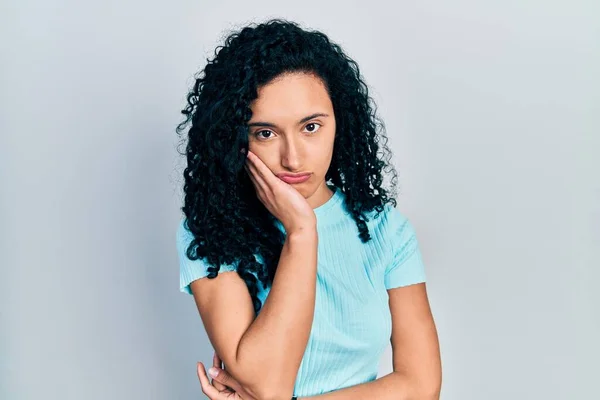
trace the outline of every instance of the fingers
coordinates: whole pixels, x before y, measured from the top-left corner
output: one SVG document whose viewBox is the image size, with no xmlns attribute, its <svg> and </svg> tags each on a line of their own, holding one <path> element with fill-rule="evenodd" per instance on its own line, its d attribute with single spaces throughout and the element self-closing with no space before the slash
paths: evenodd
<svg viewBox="0 0 600 400">
<path fill-rule="evenodd" d="M 203 364 L 199 361 L 197 364 L 197 371 L 198 377 L 200 381 L 203 393 L 207 395 L 211 399 L 217 399 L 220 394 L 219 390 L 218 390 L 210 383 Z"/>
<path fill-rule="evenodd" d="M 273 173 L 255 154 L 250 151 L 248 151 L 247 161 L 248 159 L 251 167 L 255 167 L 255 171 L 258 176 L 266 183 L 270 185 L 274 184 L 274 179 L 278 179 Z"/>
<path fill-rule="evenodd" d="M 258 173 L 255 167 L 248 161 L 245 167 L 258 195 L 262 199 L 266 199 L 266 195 L 269 189 L 266 183 Z"/>
<path fill-rule="evenodd" d="M 229 373 L 230 372 L 220 369 L 217 376 L 213 378 L 213 382 L 217 381 L 239 394 L 241 393 L 245 393 L 244 389 L 241 386 Z"/>
<path fill-rule="evenodd" d="M 215 350 L 213 358 L 213 364 L 214 364 L 215 360 L 217 365 L 212 365 L 217 367 L 223 369 L 225 368 L 225 367 L 222 361 L 216 352 Z"/>
<path fill-rule="evenodd" d="M 254 174 L 249 168 L 248 166 L 245 166 L 245 168 L 254 188 L 258 198 L 260 199 L 264 198 L 264 190 L 262 184 L 258 182 Z"/>
<path fill-rule="evenodd" d="M 235 392 L 239 393 L 243 393 L 243 389 L 239 384 L 225 369 L 223 364 L 221 360 L 215 350 L 213 357 L 213 367 L 220 369 L 218 376 L 212 379 L 213 385 L 217 383 L 225 388 L 229 388 Z"/>
<path fill-rule="evenodd" d="M 216 352 L 216 350 L 213 355 L 213 366 L 219 368 L 221 368 L 221 361 Z"/>
<path fill-rule="evenodd" d="M 213 357 L 213 367 L 217 368 L 222 369 L 221 361 L 216 352 L 215 350 Z M 212 383 L 212 384 L 217 390 L 222 391 L 226 389 L 226 386 L 222 384 L 214 379 L 213 378 Z"/>
<path fill-rule="evenodd" d="M 268 188 L 268 186 L 264 179 L 258 172 L 255 166 L 249 162 L 248 161 L 245 167 L 249 174 L 251 178 L 257 187 L 258 188 L 264 191 Z"/>
</svg>

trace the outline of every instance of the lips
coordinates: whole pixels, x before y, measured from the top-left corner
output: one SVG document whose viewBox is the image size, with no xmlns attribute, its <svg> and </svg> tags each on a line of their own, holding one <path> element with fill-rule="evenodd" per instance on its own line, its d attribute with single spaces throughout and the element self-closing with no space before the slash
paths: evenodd
<svg viewBox="0 0 600 400">
<path fill-rule="evenodd" d="M 283 181 L 289 184 L 296 184 L 301 183 L 306 181 L 310 178 L 312 174 L 311 173 L 307 173 L 305 174 L 278 174 L 278 177 Z"/>
</svg>

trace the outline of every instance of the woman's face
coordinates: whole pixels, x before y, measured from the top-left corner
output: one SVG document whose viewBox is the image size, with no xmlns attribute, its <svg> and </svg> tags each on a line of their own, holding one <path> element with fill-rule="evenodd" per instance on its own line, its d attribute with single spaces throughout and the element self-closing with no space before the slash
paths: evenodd
<svg viewBox="0 0 600 400">
<path fill-rule="evenodd" d="M 325 176 L 331 163 L 336 127 L 335 117 L 332 104 L 326 89 L 321 80 L 312 74 L 294 73 L 281 76 L 258 89 L 258 98 L 250 105 L 253 115 L 248 124 L 249 142 L 249 149 L 258 156 L 275 175 L 286 173 L 310 173 L 310 177 L 303 182 L 290 184 L 302 194 L 313 208 L 319 206 L 329 198 L 331 191 L 326 185 Z"/>
</svg>

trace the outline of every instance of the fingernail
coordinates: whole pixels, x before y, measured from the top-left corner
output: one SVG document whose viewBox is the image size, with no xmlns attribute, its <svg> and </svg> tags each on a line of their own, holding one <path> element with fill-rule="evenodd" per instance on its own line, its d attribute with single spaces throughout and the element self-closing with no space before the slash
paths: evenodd
<svg viewBox="0 0 600 400">
<path fill-rule="evenodd" d="M 213 377 L 217 377 L 219 372 L 218 371 L 218 370 L 212 367 L 208 370 L 209 374 Z"/>
</svg>

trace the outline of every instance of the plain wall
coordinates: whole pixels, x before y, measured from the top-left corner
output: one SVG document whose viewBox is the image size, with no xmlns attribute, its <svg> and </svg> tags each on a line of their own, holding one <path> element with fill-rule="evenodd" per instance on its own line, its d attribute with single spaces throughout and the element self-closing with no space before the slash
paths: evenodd
<svg viewBox="0 0 600 400">
<path fill-rule="evenodd" d="M 600 280 L 600 161 L 597 156 L 600 146 L 600 15 L 598 2 L 515 1 L 393 2 L 304 2 L 102 1 L 93 2 L 21 0 L 0 5 L 0 185 L 0 399 L 204 399 L 194 371 L 196 360 L 211 364 L 212 351 L 191 296 L 179 292 L 175 231 L 180 215 L 183 159 L 178 156 L 175 130 L 192 78 L 229 29 L 271 17 L 284 17 L 325 32 L 358 62 L 387 128 L 400 182 L 399 208 L 414 222 L 427 268 L 429 297 L 439 331 L 443 363 L 443 400 L 570 399 L 598 398 L 597 383 L 600 329 L 600 297 L 593 285 Z M 381 376 L 391 371 L 390 348 L 382 359 Z"/>
</svg>

